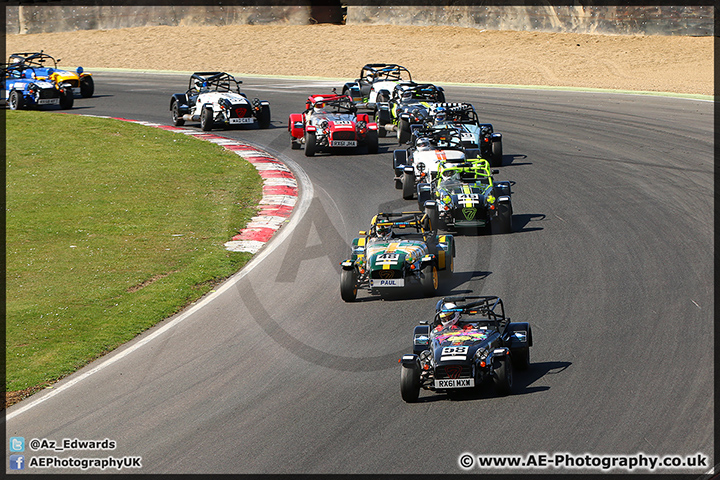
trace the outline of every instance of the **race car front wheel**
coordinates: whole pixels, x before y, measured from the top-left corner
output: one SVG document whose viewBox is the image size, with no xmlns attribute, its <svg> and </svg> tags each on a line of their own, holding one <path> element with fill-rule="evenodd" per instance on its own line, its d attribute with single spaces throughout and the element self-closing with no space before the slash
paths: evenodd
<svg viewBox="0 0 720 480">
<path fill-rule="evenodd" d="M 378 126 L 378 136 L 382 138 L 386 137 L 387 133 L 387 131 L 385 128 L 384 124 L 381 123 L 380 118 L 379 110 L 375 111 L 374 121 Z"/>
<path fill-rule="evenodd" d="M 403 199 L 408 200 L 413 199 L 415 191 L 415 178 L 414 174 L 410 173 L 403 173 L 403 183 L 402 187 L 403 193 Z"/>
<path fill-rule="evenodd" d="M 310 157 L 314 156 L 316 151 L 316 134 L 313 132 L 306 132 L 305 137 L 305 156 Z"/>
<path fill-rule="evenodd" d="M 212 108 L 204 108 L 202 111 L 200 120 L 201 126 L 202 131 L 208 131 L 212 130 L 213 122 L 213 112 Z"/>
<path fill-rule="evenodd" d="M 434 265 L 429 265 L 423 270 L 421 281 L 423 292 L 426 296 L 431 296 L 435 294 L 439 286 L 439 277 L 437 267 Z"/>
<path fill-rule="evenodd" d="M 94 92 L 94 81 L 92 77 L 86 76 L 81 80 L 80 85 L 80 93 L 83 98 L 88 98 L 93 96 Z"/>
<path fill-rule="evenodd" d="M 356 300 L 357 294 L 357 275 L 355 270 L 345 270 L 343 269 L 341 273 L 341 286 L 340 284 L 341 298 L 346 302 L 351 302 Z"/>
<path fill-rule="evenodd" d="M 9 105 L 11 110 L 18 110 L 24 108 L 24 99 L 21 93 L 17 91 L 11 91 L 9 99 Z"/>
<path fill-rule="evenodd" d="M 413 403 L 418 401 L 420 389 L 420 370 L 417 365 L 409 366 L 402 365 L 401 370 L 401 395 L 403 400 L 409 403 Z"/>
<path fill-rule="evenodd" d="M 509 394 L 512 392 L 513 384 L 513 372 L 512 363 L 509 358 L 498 361 L 499 365 L 494 369 L 495 375 L 493 378 L 495 387 L 497 393 L 504 396 Z"/>
</svg>

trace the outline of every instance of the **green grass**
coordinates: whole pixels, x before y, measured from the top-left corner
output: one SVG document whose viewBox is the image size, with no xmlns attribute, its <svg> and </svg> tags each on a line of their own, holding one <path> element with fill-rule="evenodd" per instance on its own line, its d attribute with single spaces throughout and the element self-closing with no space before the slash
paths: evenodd
<svg viewBox="0 0 720 480">
<path fill-rule="evenodd" d="M 253 166 L 220 146 L 181 134 L 121 121 L 48 112 L 6 111 L 6 391 L 35 390 L 69 374 L 125 342 L 204 295 L 219 282 L 239 270 L 253 255 L 229 252 L 222 246 L 256 214 L 263 182 Z"/>
</svg>

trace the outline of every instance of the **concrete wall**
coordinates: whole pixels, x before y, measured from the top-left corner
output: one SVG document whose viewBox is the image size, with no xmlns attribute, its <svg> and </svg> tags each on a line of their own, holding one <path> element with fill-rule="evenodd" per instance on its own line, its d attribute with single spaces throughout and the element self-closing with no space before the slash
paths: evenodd
<svg viewBox="0 0 720 480">
<path fill-rule="evenodd" d="M 582 2 L 587 5 L 560 6 L 546 5 L 518 6 L 477 5 L 445 6 L 397 6 L 373 5 L 348 7 L 346 24 L 358 24 L 435 25 L 447 25 L 492 30 L 533 31 L 597 34 L 683 35 L 714 36 L 714 8 L 710 6 L 592 6 L 590 2 Z"/>
<path fill-rule="evenodd" d="M 65 6 L 58 1 L 47 0 L 41 3 L 28 1 L 6 6 L 6 34 L 38 33 L 96 29 L 108 29 L 159 25 L 182 26 L 211 26 L 241 24 L 290 24 L 301 25 L 326 22 L 340 23 L 346 14 L 346 24 L 357 25 L 383 24 L 388 25 L 447 25 L 492 30 L 506 30 L 608 34 L 673 35 L 714 36 L 714 8 L 710 6 L 593 6 L 591 1 L 585 1 L 581 4 L 564 6 L 542 5 L 519 6 L 513 5 L 426 5 L 400 6 L 386 5 L 378 0 L 362 1 L 363 5 L 348 4 L 344 9 L 339 0 L 335 2 L 325 0 L 323 6 L 312 0 L 272 0 L 273 5 L 233 5 L 233 0 L 219 2 L 215 5 L 176 6 L 159 0 L 157 5 L 149 6 L 138 0 L 125 1 L 122 6 L 110 6 L 101 1 L 88 1 Z"/>
</svg>

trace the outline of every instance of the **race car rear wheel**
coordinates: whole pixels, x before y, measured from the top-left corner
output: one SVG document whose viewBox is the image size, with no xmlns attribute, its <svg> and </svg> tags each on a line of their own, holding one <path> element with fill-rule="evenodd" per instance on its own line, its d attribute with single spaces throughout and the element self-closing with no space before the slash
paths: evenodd
<svg viewBox="0 0 720 480">
<path fill-rule="evenodd" d="M 495 388 L 498 394 L 503 395 L 507 395 L 512 392 L 513 384 L 513 372 L 512 363 L 509 358 L 507 358 L 502 360 L 498 361 L 498 366 L 494 369 L 495 375 L 493 378 Z"/>
<path fill-rule="evenodd" d="M 439 277 L 437 268 L 434 264 L 426 267 L 422 273 L 421 281 L 423 292 L 426 296 L 431 296 L 435 294 L 439 286 Z"/>
<path fill-rule="evenodd" d="M 92 77 L 86 76 L 81 79 L 80 86 L 80 93 L 83 98 L 88 98 L 93 96 L 94 92 L 94 81 Z"/>
<path fill-rule="evenodd" d="M 341 273 L 341 285 L 340 283 L 341 298 L 346 302 L 351 302 L 356 300 L 357 296 L 357 275 L 354 269 L 352 270 L 347 270 L 343 269 Z"/>
<path fill-rule="evenodd" d="M 18 110 L 23 108 L 25 103 L 22 94 L 18 91 L 11 91 L 9 99 L 9 105 L 11 110 Z"/>
<path fill-rule="evenodd" d="M 262 105 L 260 110 L 258 114 L 258 124 L 260 129 L 266 129 L 270 127 L 271 121 L 271 114 L 269 105 Z"/>
<path fill-rule="evenodd" d="M 530 362 L 530 358 L 529 347 L 525 347 L 523 348 L 519 348 L 512 351 L 512 357 L 513 367 L 519 370 L 528 370 Z"/>
<path fill-rule="evenodd" d="M 60 105 L 61 109 L 69 109 L 73 107 L 74 101 L 74 96 L 72 88 L 68 87 L 61 90 L 60 97 Z"/>
<path fill-rule="evenodd" d="M 378 150 L 378 130 L 368 130 L 366 138 L 368 153 L 371 154 L 377 154 Z"/>
<path fill-rule="evenodd" d="M 410 173 L 403 173 L 403 184 L 402 188 L 403 194 L 403 199 L 408 200 L 413 199 L 415 191 L 415 178 L 414 174 Z"/>
<path fill-rule="evenodd" d="M 305 156 L 310 157 L 314 156 L 316 151 L 316 134 L 313 132 L 306 132 L 305 137 Z"/>
<path fill-rule="evenodd" d="M 413 403 L 418 401 L 420 389 L 420 370 L 417 365 L 411 366 L 407 366 L 403 365 L 401 368 L 401 395 L 404 402 Z"/>
<path fill-rule="evenodd" d="M 179 106 L 177 102 L 178 101 L 174 101 L 172 105 L 172 110 L 171 108 L 173 125 L 176 126 L 182 126 L 186 123 L 185 122 L 180 114 L 179 110 Z"/>
<path fill-rule="evenodd" d="M 491 220 L 491 231 L 493 235 L 498 234 L 506 234 L 512 232 L 512 214 L 510 206 L 506 203 L 502 203 L 497 206 L 498 210 L 498 215 Z"/>
<path fill-rule="evenodd" d="M 495 167 L 502 166 L 503 162 L 502 141 L 497 141 L 492 143 L 492 159 L 491 166 Z"/>
<path fill-rule="evenodd" d="M 201 129 L 204 131 L 208 131 L 212 130 L 213 122 L 213 112 L 212 108 L 203 108 L 201 115 L 200 121 L 201 125 Z"/>
</svg>

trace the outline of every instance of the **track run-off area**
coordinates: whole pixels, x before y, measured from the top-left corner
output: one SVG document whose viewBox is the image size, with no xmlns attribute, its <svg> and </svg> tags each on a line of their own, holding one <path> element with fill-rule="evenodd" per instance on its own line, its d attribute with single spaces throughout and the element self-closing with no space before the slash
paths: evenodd
<svg viewBox="0 0 720 480">
<path fill-rule="evenodd" d="M 170 318 L 105 357 L 7 410 L 6 436 L 40 439 L 114 440 L 112 451 L 25 451 L 26 458 L 44 456 L 64 458 L 141 457 L 142 467 L 132 473 L 414 474 L 463 473 L 461 455 L 490 456 L 541 454 L 707 457 L 710 466 L 634 472 L 686 474 L 695 479 L 714 465 L 714 136 L 712 100 L 593 91 L 445 86 L 447 100 L 473 103 L 481 119 L 503 134 L 504 162 L 496 179 L 512 181 L 513 233 L 505 235 L 456 236 L 455 274 L 436 297 L 384 300 L 360 290 L 357 303 L 344 303 L 340 297 L 340 262 L 350 256 L 350 243 L 378 211 L 415 210 L 417 201 L 405 201 L 393 185 L 392 150 L 398 147 L 394 136 L 382 137 L 378 154 L 356 152 L 308 157 L 289 147 L 288 114 L 302 112 L 308 94 L 329 93 L 342 82 L 306 79 L 243 77 L 243 92 L 271 103 L 272 128 L 215 130 L 211 134 L 256 148 L 289 168 L 296 182 L 297 201 L 275 234 L 243 270 L 188 310 Z M 534 330 L 530 370 L 517 373 L 515 394 L 501 398 L 490 389 L 455 399 L 423 390 L 418 404 L 405 404 L 400 397 L 400 356 L 412 350 L 412 329 L 420 319 L 432 320 L 435 303 L 444 295 L 500 295 L 511 321 L 528 321 Z M 170 96 L 185 90 L 189 74 L 102 71 L 94 74 L 96 90 L 92 98 L 77 98 L 71 113 L 116 117 L 170 126 Z M 601 468 L 481 468 L 474 465 L 471 473 L 607 473 Z M 25 472 L 72 473 L 80 469 L 53 467 Z M 187 123 L 183 129 L 200 131 L 199 125 Z"/>
</svg>

